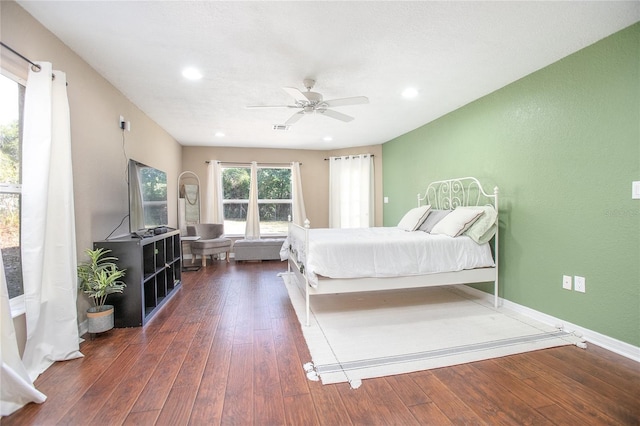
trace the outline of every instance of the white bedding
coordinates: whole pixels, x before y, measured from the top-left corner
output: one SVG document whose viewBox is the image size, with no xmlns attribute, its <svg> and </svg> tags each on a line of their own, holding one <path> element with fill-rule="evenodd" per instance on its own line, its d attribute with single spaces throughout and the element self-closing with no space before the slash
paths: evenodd
<svg viewBox="0 0 640 426">
<path fill-rule="evenodd" d="M 298 260 L 305 265 L 305 274 L 313 286 L 317 285 L 319 276 L 335 278 L 391 277 L 420 275 L 496 266 L 488 243 L 479 245 L 467 236 L 453 237 L 434 235 L 420 231 L 408 232 L 396 227 L 375 227 L 373 228 L 339 229 L 309 229 L 309 254 L 304 254 L 304 233 L 290 235 L 285 241 L 281 255 L 286 260 L 290 239 Z"/>
</svg>

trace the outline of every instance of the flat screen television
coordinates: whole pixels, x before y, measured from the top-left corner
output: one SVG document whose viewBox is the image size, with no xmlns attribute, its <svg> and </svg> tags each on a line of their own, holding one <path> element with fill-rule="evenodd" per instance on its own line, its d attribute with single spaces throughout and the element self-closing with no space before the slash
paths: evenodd
<svg viewBox="0 0 640 426">
<path fill-rule="evenodd" d="M 136 233 L 143 232 L 154 228 L 167 226 L 168 222 L 167 177 L 165 172 L 130 159 L 128 164 L 129 192 L 129 217 L 130 233 Z"/>
</svg>

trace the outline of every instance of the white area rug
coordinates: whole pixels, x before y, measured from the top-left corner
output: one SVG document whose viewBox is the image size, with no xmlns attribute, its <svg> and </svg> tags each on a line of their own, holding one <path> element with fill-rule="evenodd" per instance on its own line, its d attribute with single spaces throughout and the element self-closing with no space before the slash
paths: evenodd
<svg viewBox="0 0 640 426">
<path fill-rule="evenodd" d="M 451 286 L 387 291 L 311 296 L 311 310 L 310 327 L 305 326 L 305 302 L 303 290 L 296 285 L 296 276 L 284 274 L 283 278 L 299 320 L 312 357 L 313 367 L 305 366 L 311 379 L 317 372 L 323 384 L 349 382 L 356 388 L 362 379 L 405 373 L 471 362 L 553 347 L 581 343 L 582 339 L 502 308 L 496 309 L 485 300 Z"/>
</svg>

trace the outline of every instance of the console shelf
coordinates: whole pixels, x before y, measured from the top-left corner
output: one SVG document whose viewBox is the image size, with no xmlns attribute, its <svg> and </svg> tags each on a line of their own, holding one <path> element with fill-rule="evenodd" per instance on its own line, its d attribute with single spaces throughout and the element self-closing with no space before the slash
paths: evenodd
<svg viewBox="0 0 640 426">
<path fill-rule="evenodd" d="M 118 258 L 117 265 L 121 268 L 126 269 L 124 280 L 126 286 L 122 294 L 113 294 L 108 297 L 107 303 L 113 305 L 115 309 L 115 327 L 133 327 L 145 325 L 160 308 L 166 302 L 174 295 L 181 285 L 181 261 L 180 232 L 176 230 L 146 238 L 124 237 L 103 241 L 94 242 L 94 248 L 103 248 L 111 250 L 110 254 Z"/>
</svg>

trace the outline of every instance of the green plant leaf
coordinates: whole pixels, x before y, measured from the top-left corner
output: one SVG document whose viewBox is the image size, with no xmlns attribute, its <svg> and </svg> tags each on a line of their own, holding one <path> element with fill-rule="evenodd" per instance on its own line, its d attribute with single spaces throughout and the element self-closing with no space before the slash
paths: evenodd
<svg viewBox="0 0 640 426">
<path fill-rule="evenodd" d="M 89 258 L 89 261 L 79 264 L 77 270 L 77 274 L 80 281 L 79 286 L 80 290 L 88 296 L 93 302 L 96 307 L 101 307 L 106 303 L 106 299 L 109 294 L 122 293 L 126 285 L 122 279 L 125 275 L 125 269 L 119 269 L 115 263 L 119 258 L 106 255 L 112 251 L 104 248 L 99 248 L 94 250 L 88 248 L 85 252 Z"/>
</svg>

